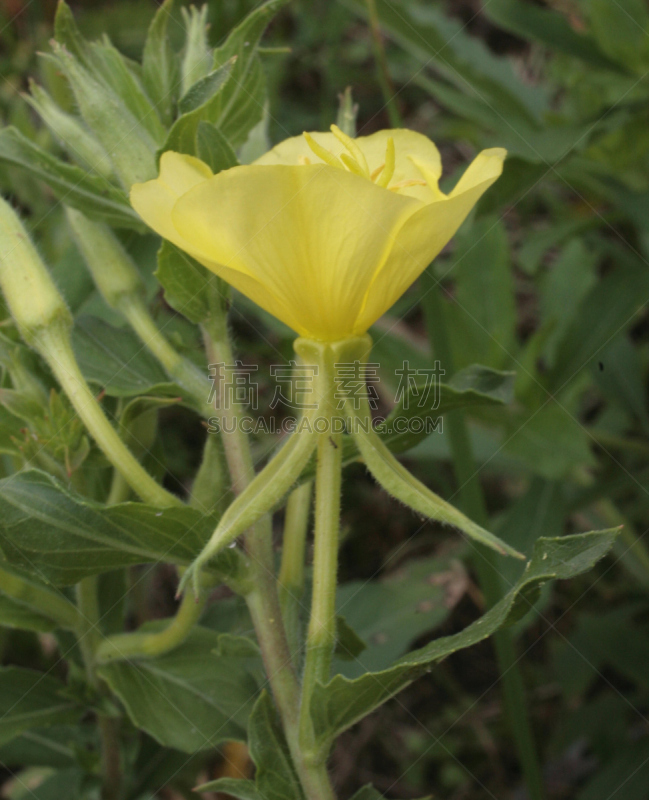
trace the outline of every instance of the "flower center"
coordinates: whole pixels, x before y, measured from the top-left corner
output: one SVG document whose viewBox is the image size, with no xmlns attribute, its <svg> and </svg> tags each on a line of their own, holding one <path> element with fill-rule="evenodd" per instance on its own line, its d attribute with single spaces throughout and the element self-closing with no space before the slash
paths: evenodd
<svg viewBox="0 0 649 800">
<path fill-rule="evenodd" d="M 338 156 L 320 144 L 307 132 L 303 133 L 306 141 L 312 152 L 325 163 L 335 168 L 345 170 L 371 181 L 377 185 L 392 191 L 398 191 L 403 188 L 415 185 L 429 186 L 429 180 L 411 179 L 400 181 L 390 185 L 395 172 L 395 146 L 393 137 L 387 138 L 385 157 L 384 162 L 370 173 L 366 158 L 356 140 L 346 134 L 337 125 L 332 125 L 330 130 L 346 150 Z M 302 156 L 299 160 L 301 164 L 310 164 L 309 157 Z M 429 178 L 419 164 L 413 161 L 424 177 Z"/>
</svg>

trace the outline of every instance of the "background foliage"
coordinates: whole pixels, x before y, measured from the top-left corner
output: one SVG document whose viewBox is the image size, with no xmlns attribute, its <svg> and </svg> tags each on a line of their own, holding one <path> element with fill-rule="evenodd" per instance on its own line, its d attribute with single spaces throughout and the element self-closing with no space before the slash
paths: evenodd
<svg viewBox="0 0 649 800">
<path fill-rule="evenodd" d="M 376 0 L 379 38 L 373 38 L 368 2 L 295 1 L 276 16 L 259 55 L 267 81 L 266 132 L 270 141 L 329 125 L 338 115 L 338 95 L 351 85 L 361 134 L 402 122 L 437 141 L 449 177 L 479 149 L 497 144 L 510 150 L 504 174 L 445 253 L 373 331 L 385 411 L 395 397 L 394 375 L 404 358 L 424 369 L 436 358 L 435 320 L 443 319 L 455 371 L 478 364 L 516 374 L 511 403 L 474 405 L 470 408 L 469 434 L 494 531 L 529 556 L 538 538 L 625 524 L 612 558 L 570 582 L 549 584 L 513 631 L 548 798 L 643 800 L 649 796 L 649 552 L 643 538 L 648 526 L 649 424 L 647 401 L 649 263 L 649 12 L 642 0 L 435 2 Z M 147 466 L 176 494 L 188 490 L 199 462 L 205 429 L 194 411 L 169 399 L 182 394 L 97 293 L 70 236 L 57 198 L 71 187 L 43 189 L 43 174 L 20 167 L 29 143 L 61 156 L 61 143 L 42 125 L 21 95 L 32 77 L 71 110 L 73 104 L 59 70 L 37 56 L 53 33 L 52 3 L 5 0 L 0 7 L 0 114 L 25 137 L 17 140 L 0 131 L 0 186 L 24 212 L 77 320 L 75 349 L 88 380 L 105 391 L 107 407 L 126 415 L 131 397 L 156 397 L 129 412 L 140 424 L 153 407 L 158 419 Z M 334 777 L 344 798 L 370 782 L 388 797 L 525 798 L 492 644 L 484 642 L 447 658 L 430 673 L 341 737 L 332 759 Z M 347 467 L 340 600 L 348 625 L 364 640 L 363 669 L 383 670 L 412 645 L 461 630 L 485 608 L 470 552 L 391 502 L 356 464 Z M 195 742 L 241 736 L 260 677 L 255 654 L 229 649 L 227 635 L 246 634 L 250 623 L 234 598 L 223 596 L 209 606 L 182 659 L 172 653 L 152 664 L 150 680 L 135 684 L 129 664 L 106 664 L 102 676 L 145 734 L 130 749 L 134 776 L 128 797 L 189 797 L 195 783 L 228 773 L 227 762 Z M 90 797 L 96 757 L 88 715 L 79 720 L 73 644 L 63 629 L 1 596 L 0 751 L 7 798 Z M 34 442 L 47 445 L 48 462 L 77 477 L 90 497 L 106 485 L 106 465 L 78 428 L 67 426 L 65 440 L 53 434 L 71 409 L 54 393 L 39 412 L 23 407 L 5 383 L 0 400 L 0 439 L 5 475 L 33 455 Z M 13 536 L 23 548 L 30 514 L 39 519 L 39 542 L 32 553 L 48 579 L 66 586 L 86 574 L 93 544 L 80 529 L 70 557 L 61 557 L 55 528 L 42 510 L 55 501 L 58 520 L 68 500 L 42 478 L 14 481 L 0 499 L 7 524 L 1 535 L 8 559 Z M 117 572 L 104 574 L 107 631 L 167 616 L 173 611 L 174 573 L 166 566 L 140 573 L 126 599 Z M 280 353 L 289 358 L 291 334 L 238 295 L 230 315 L 239 349 L 260 370 L 262 413 L 269 416 L 273 386 L 263 378 Z M 91 39 L 106 31 L 123 54 L 138 60 L 155 5 L 140 1 L 74 4 L 79 27 Z M 122 231 L 122 240 L 143 273 L 156 320 L 178 349 L 197 362 L 201 356 L 192 311 L 178 314 L 155 280 L 157 239 Z M 452 467 L 448 424 L 443 432 L 403 447 L 410 468 L 442 495 L 462 505 L 468 494 Z M 212 43 L 218 45 L 255 4 L 208 1 Z M 52 686 L 41 683 L 32 708 L 16 709 L 8 688 L 28 679 L 24 667 L 50 671 Z M 31 352 L 2 337 L 0 355 L 6 369 L 43 370 Z M 174 705 L 189 709 L 187 725 L 155 718 L 156 698 L 146 697 L 154 680 Z M 140 541 L 131 559 L 116 560 L 111 569 L 158 559 L 155 542 Z M 519 564 L 498 563 L 501 594 L 519 579 Z M 132 538 L 128 520 L 103 520 L 111 536 Z M 248 128 L 235 118 L 226 133 L 236 148 L 246 140 Z M 185 565 L 196 549 L 184 538 L 171 559 Z M 37 709 L 43 726 L 25 734 L 20 720 Z M 61 655 L 68 652 L 72 678 L 62 693 Z M 187 520 L 168 515 L 162 524 L 170 538 Z M 223 650 L 219 669 L 200 667 L 215 647 Z M 261 459 L 276 443 L 262 434 L 254 444 Z M 243 670 L 250 686 L 226 683 L 230 674 Z M 357 661 L 340 663 L 342 673 L 356 678 Z M 169 31 L 183 41 L 179 13 Z M 1 567 L 8 576 L 21 566 Z"/>
</svg>

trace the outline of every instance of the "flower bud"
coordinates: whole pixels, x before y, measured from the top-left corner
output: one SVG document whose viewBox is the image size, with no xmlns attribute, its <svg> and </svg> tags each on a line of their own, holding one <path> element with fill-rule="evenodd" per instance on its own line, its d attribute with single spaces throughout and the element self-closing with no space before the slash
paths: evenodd
<svg viewBox="0 0 649 800">
<path fill-rule="evenodd" d="M 72 318 L 63 298 L 59 292 L 18 217 L 11 207 L 4 199 L 0 198 L 0 286 L 13 317 L 25 341 L 31 345 L 40 331 L 61 322 L 66 328 L 72 325 Z"/>
<path fill-rule="evenodd" d="M 112 307 L 117 307 L 123 297 L 142 292 L 143 284 L 135 265 L 117 238 L 107 226 L 90 221 L 79 211 L 66 207 L 66 214 L 76 242 L 92 276 L 95 284 L 105 301 Z"/>
<path fill-rule="evenodd" d="M 30 94 L 23 95 L 25 99 L 39 115 L 53 134 L 61 143 L 72 158 L 105 177 L 110 177 L 112 173 L 112 164 L 104 148 L 88 131 L 77 117 L 62 110 L 44 89 L 30 81 Z"/>
<path fill-rule="evenodd" d="M 208 44 L 207 37 L 208 26 L 207 21 L 208 6 L 206 5 L 198 9 L 192 6 L 188 9 L 181 7 L 181 12 L 186 31 L 186 39 L 181 66 L 181 90 L 182 96 L 198 81 L 209 73 L 212 69 L 213 53 Z"/>
<path fill-rule="evenodd" d="M 64 48 L 54 42 L 55 60 L 69 81 L 82 117 L 106 150 L 123 186 L 128 189 L 132 184 L 156 176 L 155 152 L 158 146 L 148 131 L 133 115 L 121 97 L 98 81 Z"/>
</svg>

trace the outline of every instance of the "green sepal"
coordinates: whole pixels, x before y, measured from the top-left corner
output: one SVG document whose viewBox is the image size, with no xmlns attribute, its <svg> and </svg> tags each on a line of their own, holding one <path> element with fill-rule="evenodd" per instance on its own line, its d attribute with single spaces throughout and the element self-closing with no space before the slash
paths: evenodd
<svg viewBox="0 0 649 800">
<path fill-rule="evenodd" d="M 200 595 L 200 572 L 209 561 L 278 504 L 290 490 L 297 480 L 316 447 L 316 437 L 313 432 L 309 417 L 305 417 L 298 425 L 298 429 L 289 436 L 286 443 L 264 468 L 236 498 L 222 516 L 216 529 L 202 551 L 183 576 L 178 590 L 180 595 L 191 578 L 196 596 Z"/>
<path fill-rule="evenodd" d="M 456 527 L 472 539 L 479 542 L 504 555 L 509 555 L 519 558 L 525 558 L 522 554 L 471 520 L 449 503 L 442 499 L 411 474 L 394 456 L 373 428 L 369 408 L 366 401 L 361 404 L 365 407 L 355 411 L 353 400 L 347 400 L 348 411 L 352 417 L 352 435 L 368 469 L 375 479 L 389 494 L 417 512 L 433 520 Z"/>
</svg>

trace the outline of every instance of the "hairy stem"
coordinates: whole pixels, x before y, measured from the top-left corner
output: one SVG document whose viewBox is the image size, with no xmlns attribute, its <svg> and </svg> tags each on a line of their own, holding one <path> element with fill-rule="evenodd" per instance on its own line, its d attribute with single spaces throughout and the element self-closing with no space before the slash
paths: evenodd
<svg viewBox="0 0 649 800">
<path fill-rule="evenodd" d="M 336 594 L 340 513 L 340 501 L 342 466 L 342 434 L 324 433 L 319 435 L 317 457 L 313 576 L 311 612 L 307 636 L 305 664 L 302 689 L 300 732 L 302 741 L 307 747 L 311 736 L 310 700 L 316 682 L 326 683 L 330 676 L 331 664 L 336 638 L 335 598 Z"/>
<path fill-rule="evenodd" d="M 293 666 L 281 612 L 274 567 L 271 521 L 267 515 L 253 526 L 244 537 L 245 547 L 251 562 L 251 584 L 253 588 L 245 597 L 249 609 L 274 697 L 281 717 L 289 748 L 298 774 L 308 800 L 333 800 L 334 794 L 324 765 L 309 765 L 300 746 L 299 737 L 299 686 Z M 221 416 L 224 430 L 229 432 L 223 436 L 225 451 L 234 493 L 238 495 L 248 484 L 254 475 L 254 468 L 248 441 L 237 422 L 238 412 L 236 408 L 230 408 L 225 393 L 228 367 L 234 363 L 231 346 L 226 331 L 209 332 L 205 331 L 206 347 L 209 363 L 224 365 L 224 374 L 218 385 L 218 412 Z"/>
<path fill-rule="evenodd" d="M 129 294 L 122 297 L 118 307 L 144 345 L 158 360 L 168 374 L 172 378 L 186 391 L 190 394 L 204 416 L 208 418 L 214 415 L 214 406 L 209 402 L 210 384 L 207 375 L 177 351 L 159 329 L 141 297 L 137 294 Z"/>
<path fill-rule="evenodd" d="M 176 613 L 167 626 L 160 631 L 151 633 L 142 633 L 138 632 L 117 634 L 105 637 L 97 647 L 95 654 L 95 660 L 100 663 L 136 658 L 147 658 L 159 656 L 174 649 L 185 640 L 198 620 L 205 606 L 205 595 L 197 601 L 192 591 L 188 588 Z"/>
<path fill-rule="evenodd" d="M 80 418 L 99 447 L 128 484 L 145 502 L 161 507 L 165 507 L 182 504 L 180 500 L 160 486 L 145 470 L 126 446 L 110 423 L 89 387 L 79 368 L 71 346 L 68 327 L 61 325 L 52 325 L 39 331 L 35 343 L 39 351 L 47 362 Z"/>
<path fill-rule="evenodd" d="M 78 609 L 81 620 L 78 632 L 79 645 L 81 650 L 89 684 L 96 688 L 100 688 L 100 683 L 95 671 L 96 663 L 96 649 L 101 636 L 98 626 L 100 617 L 98 598 L 98 579 L 94 576 L 82 580 L 76 587 Z M 119 800 L 122 782 L 122 768 L 119 738 L 118 720 L 102 714 L 97 714 L 97 721 L 101 745 L 102 771 L 102 800 Z"/>
<path fill-rule="evenodd" d="M 293 663 L 298 664 L 301 645 L 300 611 L 305 585 L 305 550 L 312 495 L 312 483 L 309 481 L 296 488 L 289 497 L 286 507 L 283 538 L 281 565 L 279 575 L 279 589 L 280 603 Z"/>
</svg>

